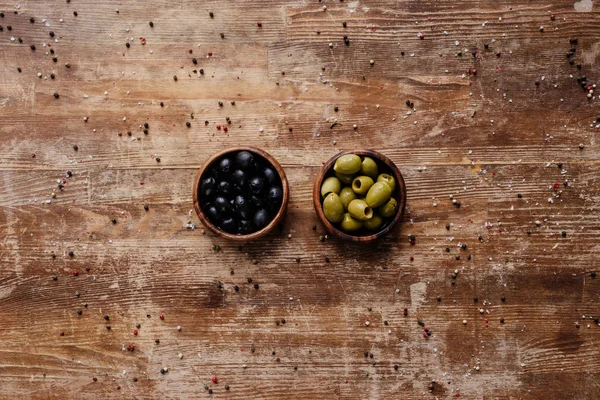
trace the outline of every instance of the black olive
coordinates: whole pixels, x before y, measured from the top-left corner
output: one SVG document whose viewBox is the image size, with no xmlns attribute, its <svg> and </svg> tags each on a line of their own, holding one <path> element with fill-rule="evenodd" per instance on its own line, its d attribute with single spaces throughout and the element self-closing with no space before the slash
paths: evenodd
<svg viewBox="0 0 600 400">
<path fill-rule="evenodd" d="M 253 228 L 251 223 L 247 220 L 243 219 L 245 220 L 240 220 L 238 223 L 238 233 L 242 234 L 243 235 L 249 234 L 253 232 Z"/>
<path fill-rule="evenodd" d="M 262 208 L 265 204 L 265 200 L 262 196 L 250 195 L 248 199 L 251 205 L 255 208 Z"/>
<path fill-rule="evenodd" d="M 263 228 L 268 224 L 269 220 L 267 211 L 264 209 L 259 209 L 254 216 L 253 220 L 255 227 L 259 230 Z"/>
<path fill-rule="evenodd" d="M 214 224 L 219 224 L 221 221 L 221 214 L 217 209 L 216 207 L 212 205 L 208 205 L 204 210 L 209 220 Z"/>
<path fill-rule="evenodd" d="M 280 205 L 283 198 L 283 193 L 281 188 L 276 186 L 274 186 L 269 189 L 267 196 L 267 199 L 270 206 L 274 209 L 279 208 Z"/>
<path fill-rule="evenodd" d="M 248 218 L 249 214 L 249 207 L 248 203 L 244 197 L 240 195 L 239 195 L 235 197 L 234 202 L 235 210 L 238 215 L 242 218 L 244 219 Z"/>
<path fill-rule="evenodd" d="M 230 171 L 232 164 L 231 160 L 229 158 L 225 157 L 219 161 L 219 171 L 226 174 Z"/>
<path fill-rule="evenodd" d="M 216 207 L 218 211 L 224 214 L 229 214 L 230 210 L 231 210 L 231 206 L 229 202 L 225 197 L 219 196 L 215 198 L 214 202 Z"/>
<path fill-rule="evenodd" d="M 264 191 L 265 185 L 265 180 L 262 178 L 257 176 L 250 179 L 249 184 L 250 191 L 255 194 L 258 194 Z"/>
<path fill-rule="evenodd" d="M 263 174 L 269 184 L 272 185 L 277 181 L 277 175 L 273 169 L 269 167 L 267 167 L 263 169 Z"/>
<path fill-rule="evenodd" d="M 247 151 L 240 151 L 236 156 L 236 162 L 239 167 L 243 170 L 247 170 L 254 166 L 254 159 L 253 154 Z"/>
<path fill-rule="evenodd" d="M 213 193 L 214 195 L 216 183 L 214 178 L 210 177 L 204 179 L 201 183 L 200 190 L 200 195 L 206 197 L 210 197 Z"/>
<path fill-rule="evenodd" d="M 232 185 L 227 181 L 221 181 L 220 183 L 219 181 L 218 188 L 219 192 L 225 195 L 228 195 L 232 193 L 233 189 Z"/>
<path fill-rule="evenodd" d="M 244 189 L 246 185 L 246 175 L 244 171 L 238 169 L 233 172 L 233 183 L 240 189 Z"/>
<path fill-rule="evenodd" d="M 236 224 L 233 218 L 228 218 L 221 223 L 220 226 L 221 229 L 229 233 L 236 233 L 237 231 Z"/>
</svg>

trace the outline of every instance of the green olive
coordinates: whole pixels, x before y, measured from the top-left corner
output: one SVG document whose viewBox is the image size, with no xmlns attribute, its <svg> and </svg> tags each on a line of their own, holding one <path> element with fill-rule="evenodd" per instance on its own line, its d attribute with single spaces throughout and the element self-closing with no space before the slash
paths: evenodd
<svg viewBox="0 0 600 400">
<path fill-rule="evenodd" d="M 382 226 L 383 220 L 380 215 L 374 215 L 371 219 L 364 221 L 364 227 L 369 230 L 373 231 L 377 230 Z"/>
<path fill-rule="evenodd" d="M 340 191 L 339 196 L 346 211 L 348 207 L 348 205 L 352 200 L 356 199 L 356 195 L 353 190 L 349 187 L 345 187 Z"/>
<path fill-rule="evenodd" d="M 347 185 L 349 185 L 352 183 L 353 179 L 353 175 L 351 174 L 348 175 L 339 173 L 340 172 L 335 172 L 336 177 L 343 183 Z"/>
<path fill-rule="evenodd" d="M 353 174 L 358 172 L 361 168 L 361 160 L 359 156 L 354 154 L 347 154 L 342 156 L 337 159 L 334 165 L 334 171 L 338 172 L 342 174 Z"/>
<path fill-rule="evenodd" d="M 359 195 L 363 195 L 367 193 L 370 188 L 374 183 L 373 179 L 367 176 L 360 176 L 356 178 L 355 178 L 352 183 L 352 189 L 355 193 Z"/>
<path fill-rule="evenodd" d="M 364 221 L 370 219 L 373 215 L 373 210 L 364 200 L 356 199 L 350 202 L 348 206 L 348 212 L 355 218 L 359 220 Z"/>
<path fill-rule="evenodd" d="M 333 223 L 338 223 L 343 219 L 344 211 L 344 207 L 338 195 L 334 193 L 329 193 L 325 198 L 323 202 L 323 211 L 325 216 L 327 220 Z"/>
<path fill-rule="evenodd" d="M 373 159 L 369 157 L 365 157 L 362 162 L 361 167 L 361 173 L 374 179 L 377 177 L 378 173 L 378 168 L 377 164 Z"/>
<path fill-rule="evenodd" d="M 363 225 L 362 221 L 360 221 L 352 217 L 350 213 L 345 213 L 342 220 L 341 225 L 342 230 L 349 232 L 353 232 L 361 229 Z"/>
<path fill-rule="evenodd" d="M 322 183 L 321 190 L 321 196 L 324 197 L 329 193 L 334 193 L 339 194 L 341 189 L 341 182 L 335 177 L 329 177 Z"/>
<path fill-rule="evenodd" d="M 396 215 L 398 205 L 396 200 L 395 198 L 391 198 L 385 203 L 378 208 L 379 212 L 383 217 L 388 218 L 392 217 Z"/>
<path fill-rule="evenodd" d="M 377 182 L 383 182 L 389 185 L 393 192 L 395 188 L 396 182 L 395 183 L 395 178 L 391 175 L 383 173 L 384 174 L 380 174 L 377 178 Z"/>
<path fill-rule="evenodd" d="M 369 206 L 374 208 L 378 207 L 386 202 L 391 196 L 392 191 L 389 185 L 382 182 L 378 182 L 374 184 L 369 190 L 366 197 L 366 202 Z"/>
</svg>

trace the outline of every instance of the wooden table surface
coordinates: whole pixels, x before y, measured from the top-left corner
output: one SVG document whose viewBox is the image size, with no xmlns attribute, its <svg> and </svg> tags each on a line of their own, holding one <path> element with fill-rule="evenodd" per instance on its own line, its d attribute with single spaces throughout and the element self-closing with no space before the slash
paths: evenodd
<svg viewBox="0 0 600 400">
<path fill-rule="evenodd" d="M 0 2 L 0 196 L 0 399 L 287 399 L 599 399 L 600 387 L 600 277 L 594 279 L 600 267 L 599 99 L 586 88 L 600 79 L 600 5 L 591 0 L 465 1 L 437 0 L 306 1 L 75 0 Z M 203 161 L 220 149 L 241 144 L 260 146 L 280 160 L 290 181 L 291 196 L 287 216 L 278 233 L 241 247 L 205 233 L 192 209 L 192 179 Z M 408 195 L 405 218 L 384 241 L 362 246 L 326 237 L 311 204 L 312 183 L 322 163 L 341 150 L 372 148 L 391 157 L 405 177 Z"/>
</svg>

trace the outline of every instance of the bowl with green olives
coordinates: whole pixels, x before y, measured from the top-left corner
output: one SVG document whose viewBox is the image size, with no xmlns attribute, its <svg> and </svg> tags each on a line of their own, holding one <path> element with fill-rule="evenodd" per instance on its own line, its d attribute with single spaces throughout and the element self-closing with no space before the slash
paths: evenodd
<svg viewBox="0 0 600 400">
<path fill-rule="evenodd" d="M 249 146 L 228 148 L 210 157 L 199 170 L 194 181 L 193 196 L 194 208 L 199 218 L 206 227 L 216 234 L 227 239 L 240 242 L 249 242 L 260 238 L 272 231 L 283 218 L 289 199 L 289 186 L 284 170 L 274 157 L 261 149 Z"/>
<path fill-rule="evenodd" d="M 394 163 L 387 156 L 372 150 L 354 150 L 339 153 L 325 163 L 315 181 L 313 189 L 313 200 L 315 209 L 319 218 L 329 233 L 342 239 L 359 242 L 371 242 L 385 235 L 401 220 L 406 202 L 406 186 L 402 175 Z"/>
</svg>

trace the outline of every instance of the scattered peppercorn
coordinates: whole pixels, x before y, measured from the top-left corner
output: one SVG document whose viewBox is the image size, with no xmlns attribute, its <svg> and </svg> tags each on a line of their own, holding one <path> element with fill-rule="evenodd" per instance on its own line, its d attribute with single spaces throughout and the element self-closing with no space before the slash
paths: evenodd
<svg viewBox="0 0 600 400">
<path fill-rule="evenodd" d="M 59 94 L 60 93 L 56 92 L 55 91 L 54 96 L 57 100 L 59 98 Z"/>
<path fill-rule="evenodd" d="M 220 36 L 223 40 L 225 38 L 225 34 L 224 33 L 220 33 Z"/>
<path fill-rule="evenodd" d="M 22 71 L 23 70 L 19 67 L 18 66 L 17 70 L 20 74 Z"/>
<path fill-rule="evenodd" d="M 36 20 L 32 17 L 29 19 L 30 23 L 34 23 L 35 21 Z"/>
<path fill-rule="evenodd" d="M 188 128 L 191 127 L 191 123 L 188 121 L 187 120 L 186 125 Z"/>
<path fill-rule="evenodd" d="M 50 31 L 49 34 L 50 37 L 54 37 L 55 35 L 56 34 L 52 31 Z"/>
<path fill-rule="evenodd" d="M 128 42 L 126 42 L 125 46 L 128 48 L 130 48 L 130 43 Z"/>
<path fill-rule="evenodd" d="M 31 50 L 34 51 L 36 50 L 36 46 L 32 44 L 33 45 L 30 45 Z"/>
<path fill-rule="evenodd" d="M 209 13 L 210 18 L 214 18 L 214 14 L 212 11 L 210 12 Z"/>
<path fill-rule="evenodd" d="M 153 27 L 154 25 L 152 21 L 150 21 L 149 24 L 150 27 Z"/>
<path fill-rule="evenodd" d="M 174 81 L 177 81 L 178 79 L 176 75 L 173 76 Z"/>
<path fill-rule="evenodd" d="M 75 11 L 74 10 L 73 14 L 76 18 L 78 15 L 79 14 Z"/>
</svg>

